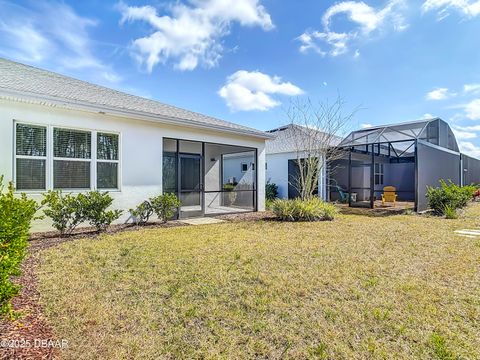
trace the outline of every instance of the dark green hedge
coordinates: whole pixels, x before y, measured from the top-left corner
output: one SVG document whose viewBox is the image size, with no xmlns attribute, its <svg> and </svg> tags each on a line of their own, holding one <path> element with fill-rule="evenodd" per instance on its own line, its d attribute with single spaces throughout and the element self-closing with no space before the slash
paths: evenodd
<svg viewBox="0 0 480 360">
<path fill-rule="evenodd" d="M 37 210 L 37 205 L 35 201 L 27 198 L 25 194 L 18 196 L 14 196 L 14 190 L 12 182 L 5 188 L 3 185 L 3 177 L 0 177 L 0 315 L 7 316 L 12 314 L 12 309 L 10 301 L 19 291 L 19 286 L 11 283 L 11 277 L 20 273 L 20 265 L 25 256 L 30 228 L 31 223 Z"/>
</svg>

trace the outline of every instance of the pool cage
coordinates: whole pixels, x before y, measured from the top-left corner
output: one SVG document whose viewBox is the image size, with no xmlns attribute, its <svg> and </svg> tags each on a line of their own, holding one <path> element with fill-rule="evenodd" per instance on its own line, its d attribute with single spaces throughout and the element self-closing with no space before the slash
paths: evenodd
<svg viewBox="0 0 480 360">
<path fill-rule="evenodd" d="M 447 123 L 438 118 L 389 125 L 373 127 L 352 132 L 338 144 L 343 151 L 341 157 L 329 162 L 329 200 L 347 203 L 352 207 L 366 207 L 370 208 L 394 206 L 391 204 L 382 204 L 382 194 L 386 186 L 393 186 L 397 195 L 397 205 L 419 211 L 427 209 L 426 190 L 428 186 L 438 186 L 441 179 L 449 180 L 462 185 L 480 180 L 480 161 L 460 153 L 455 136 Z"/>
</svg>

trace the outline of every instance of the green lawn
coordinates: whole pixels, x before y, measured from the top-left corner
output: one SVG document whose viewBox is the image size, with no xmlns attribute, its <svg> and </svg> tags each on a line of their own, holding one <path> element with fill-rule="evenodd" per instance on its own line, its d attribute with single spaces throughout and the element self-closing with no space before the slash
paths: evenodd
<svg viewBox="0 0 480 360">
<path fill-rule="evenodd" d="M 66 359 L 242 358 L 401 359 L 480 359 L 480 240 L 455 236 L 452 230 L 480 226 L 480 205 L 470 207 L 464 219 L 452 220 L 405 215 L 382 217 L 343 215 L 333 222 L 313 223 L 243 222 L 212 225 L 143 230 L 103 236 L 100 240 L 85 239 L 67 243 L 42 253 L 39 274 L 41 301 L 57 337 L 69 339 L 69 348 L 61 353 Z"/>
</svg>

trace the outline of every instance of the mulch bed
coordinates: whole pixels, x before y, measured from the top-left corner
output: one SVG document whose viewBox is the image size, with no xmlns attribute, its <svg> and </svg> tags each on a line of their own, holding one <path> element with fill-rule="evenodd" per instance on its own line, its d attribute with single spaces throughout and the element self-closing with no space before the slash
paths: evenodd
<svg viewBox="0 0 480 360">
<path fill-rule="evenodd" d="M 22 315 L 16 320 L 11 321 L 0 319 L 0 341 L 7 340 L 7 344 L 2 343 L 0 347 L 0 359 L 54 359 L 59 357 L 60 351 L 58 340 L 55 336 L 44 315 L 39 302 L 39 293 L 37 289 L 38 280 L 35 271 L 39 263 L 39 259 L 43 250 L 59 245 L 65 242 L 77 240 L 83 238 L 97 238 L 100 234 L 92 228 L 77 229 L 70 237 L 60 237 L 57 231 L 39 233 L 35 233 L 31 235 L 27 257 L 22 264 L 22 275 L 14 279 L 14 282 L 21 285 L 21 292 L 11 301 L 15 310 Z M 147 228 L 159 228 L 183 226 L 189 225 L 175 221 L 164 223 L 150 223 L 141 227 L 129 225 L 115 225 L 110 227 L 106 233 L 110 234 L 126 231 L 134 231 Z M 39 340 L 53 341 L 49 344 L 40 344 Z"/>
</svg>

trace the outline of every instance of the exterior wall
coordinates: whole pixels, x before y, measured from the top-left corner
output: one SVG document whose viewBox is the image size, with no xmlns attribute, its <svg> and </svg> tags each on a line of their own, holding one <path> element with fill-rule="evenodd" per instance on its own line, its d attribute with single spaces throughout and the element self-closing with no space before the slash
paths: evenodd
<svg viewBox="0 0 480 360">
<path fill-rule="evenodd" d="M 267 159 L 266 182 L 273 183 L 278 186 L 278 194 L 279 198 L 288 199 L 288 186 L 289 182 L 288 175 L 288 161 L 297 159 L 297 152 L 286 152 L 284 153 L 267 154 Z M 319 178 L 319 195 L 324 199 L 326 198 L 325 173 L 326 170 L 324 166 L 323 172 Z M 259 163 L 259 171 L 261 165 Z M 261 184 L 260 179 L 258 184 Z"/>
<path fill-rule="evenodd" d="M 254 175 L 255 174 L 251 164 L 254 162 L 254 156 L 253 152 L 247 152 L 247 153 L 231 155 L 232 156 L 224 156 L 223 167 L 223 183 L 227 183 L 231 178 L 235 178 L 235 180 L 239 185 L 244 184 L 251 184 L 255 182 Z M 248 166 L 246 173 L 241 171 L 241 163 L 246 163 Z"/>
<path fill-rule="evenodd" d="M 418 196 L 417 210 L 422 211 L 428 209 L 428 203 L 426 197 L 426 192 L 427 186 L 439 187 L 439 180 L 450 180 L 456 184 L 460 184 L 460 154 L 452 151 L 442 149 L 428 143 L 419 141 L 417 147 L 418 186 L 417 190 Z"/>
<path fill-rule="evenodd" d="M 5 181 L 14 180 L 13 168 L 14 150 L 14 141 L 13 137 L 14 121 L 43 125 L 47 125 L 110 132 L 116 132 L 120 134 L 120 174 L 119 179 L 120 189 L 110 193 L 114 199 L 114 208 L 126 210 L 119 222 L 128 221 L 128 209 L 133 207 L 149 197 L 162 193 L 162 138 L 166 137 L 252 147 L 258 149 L 258 180 L 261 185 L 265 182 L 265 141 L 258 138 L 178 126 L 171 126 L 153 122 L 133 120 L 83 111 L 68 110 L 47 106 L 34 105 L 18 102 L 0 100 L 0 174 L 5 175 Z M 50 223 L 46 220 L 35 222 L 33 231 L 42 231 L 50 229 Z M 258 210 L 264 210 L 264 187 L 260 186 L 258 190 Z M 41 193 L 31 193 L 27 194 L 37 201 L 42 199 Z M 49 171 L 46 176 L 51 176 Z"/>
<path fill-rule="evenodd" d="M 469 185 L 473 183 L 477 184 L 480 183 L 480 160 L 466 155 L 461 153 L 462 171 L 461 169 L 462 181 L 462 185 Z"/>
</svg>

